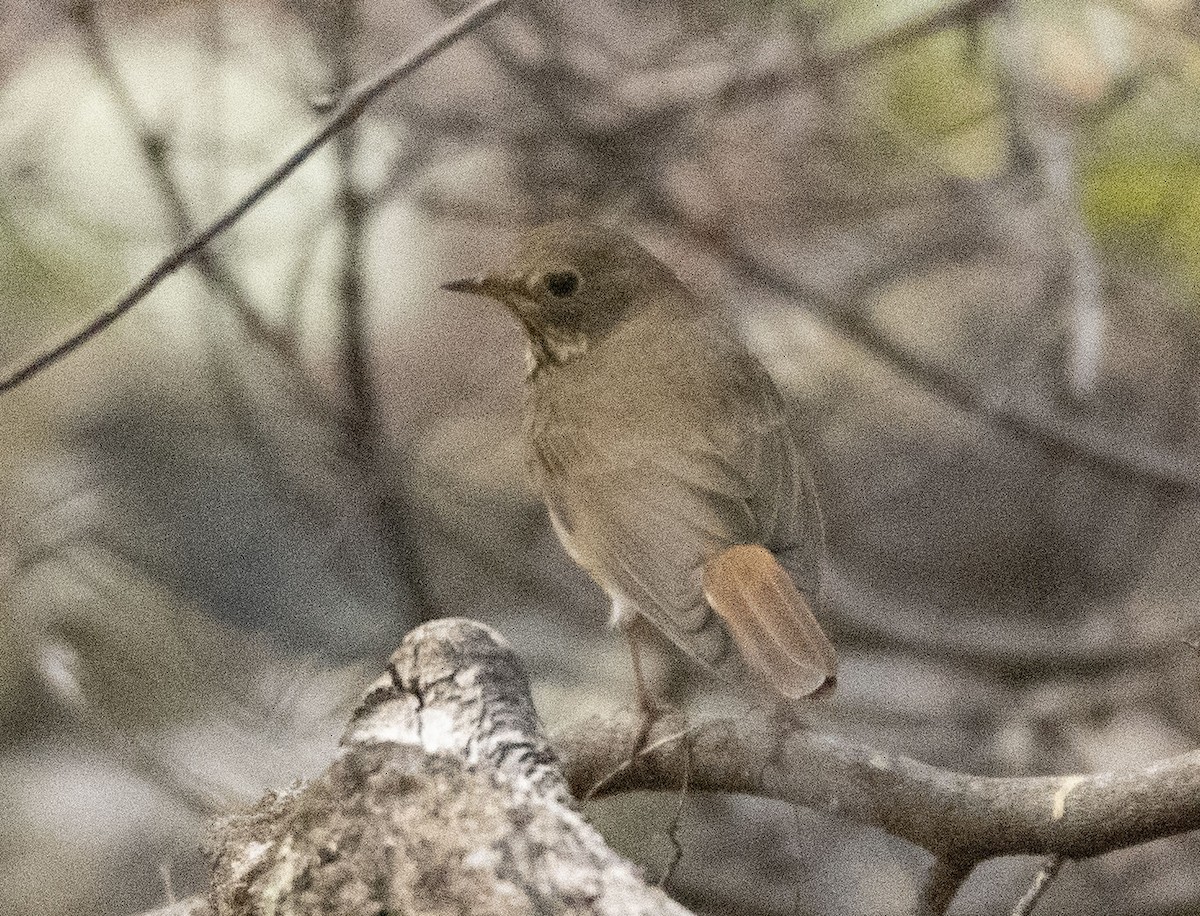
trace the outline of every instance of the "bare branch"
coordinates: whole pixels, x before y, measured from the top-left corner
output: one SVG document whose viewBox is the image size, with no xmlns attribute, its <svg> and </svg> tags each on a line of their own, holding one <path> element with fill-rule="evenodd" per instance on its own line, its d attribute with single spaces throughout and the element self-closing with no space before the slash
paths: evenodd
<svg viewBox="0 0 1200 916">
<path fill-rule="evenodd" d="M 620 761 L 609 771 L 593 783 L 582 796 L 584 802 L 608 793 L 610 786 L 631 769 L 637 767 L 641 759 L 666 747 L 679 745 L 682 741 L 685 746 L 689 731 L 687 728 L 677 731 L 673 731 L 651 742 L 643 744 L 635 739 L 641 736 L 636 734 L 630 746 L 638 749 L 632 756 L 621 755 Z M 676 717 L 671 717 L 671 721 L 677 721 Z"/>
<path fill-rule="evenodd" d="M 642 714 L 631 710 L 583 721 L 547 742 L 530 699 L 528 681 L 512 651 L 494 631 L 468 620 L 450 619 L 427 623 L 408 634 L 383 675 L 367 690 L 343 737 L 340 755 L 320 778 L 298 789 L 267 796 L 253 811 L 235 815 L 216 827 L 212 898 L 220 904 L 271 899 L 281 914 L 321 911 L 331 916 L 417 901 L 404 912 L 426 913 L 420 877 L 432 862 L 437 869 L 440 900 L 491 900 L 518 887 L 523 908 L 487 912 L 528 912 L 536 898 L 549 909 L 578 889 L 581 874 L 593 891 L 583 912 L 685 913 L 610 851 L 570 804 L 597 783 L 606 794 L 643 790 L 736 792 L 783 800 L 881 828 L 935 853 L 916 900 L 917 916 L 943 915 L 977 863 L 991 856 L 1052 852 L 1016 912 L 1027 916 L 1065 858 L 1091 856 L 1200 827 L 1200 752 L 1187 753 L 1132 772 L 1052 777 L 994 778 L 961 774 L 806 729 L 783 717 L 741 716 L 680 729 L 678 715 L 657 723 L 645 747 L 630 761 L 627 750 L 641 732 Z"/>
<path fill-rule="evenodd" d="M 72 6 L 72 16 L 83 39 L 83 46 L 92 65 L 108 85 L 120 113 L 139 147 L 162 196 L 181 243 L 193 236 L 195 231 L 183 194 L 171 174 L 163 138 L 149 128 L 131 97 L 113 61 L 96 17 L 95 0 L 87 0 Z M 198 271 L 213 291 L 227 300 L 252 337 L 266 345 L 277 354 L 291 361 L 297 357 L 295 343 L 287 332 L 274 326 L 264 318 L 245 291 L 213 252 L 203 248 L 196 252 L 192 260 Z"/>
<path fill-rule="evenodd" d="M 342 322 L 341 364 L 351 406 L 345 417 L 345 433 L 355 459 L 365 474 L 375 479 L 373 512 L 387 553 L 387 562 L 422 620 L 428 617 L 431 605 L 425 584 L 419 545 L 413 539 L 409 522 L 413 516 L 402 480 L 389 479 L 385 469 L 396 464 L 391 459 L 372 373 L 364 280 L 365 269 L 364 244 L 369 204 L 356 179 L 355 166 L 358 155 L 358 135 L 350 128 L 339 133 L 334 146 L 338 167 L 340 190 L 338 198 L 342 232 L 339 292 Z M 360 23 L 359 3 L 348 0 L 330 5 L 329 54 L 335 87 L 340 91 L 353 82 L 353 41 Z"/>
<path fill-rule="evenodd" d="M 1014 907 L 1011 916 L 1030 916 L 1044 892 L 1054 880 L 1065 860 L 1062 855 L 1055 854 L 1048 857 L 1041 865 L 1030 886 Z"/>
<path fill-rule="evenodd" d="M 1181 755 L 1138 770 L 1071 776 L 1004 778 L 974 776 L 938 768 L 831 736 L 803 730 L 787 732 L 783 725 L 752 717 L 708 721 L 681 732 L 670 722 L 674 740 L 662 744 L 653 732 L 646 753 L 607 781 L 600 795 L 640 790 L 674 791 L 682 778 L 682 760 L 675 744 L 686 734 L 692 746 L 688 779 L 693 790 L 746 793 L 790 802 L 876 826 L 947 859 L 963 864 L 996 855 L 1057 853 L 1072 858 L 1091 856 L 1200 828 L 1200 750 Z M 581 792 L 622 765 L 641 722 L 633 712 L 605 719 L 593 718 L 562 732 L 554 741 L 574 792 Z"/>
<path fill-rule="evenodd" d="M 126 294 L 75 332 L 0 377 L 0 395 L 13 389 L 49 367 L 105 329 L 138 304 L 167 277 L 192 260 L 214 239 L 234 225 L 250 210 L 335 135 L 357 120 L 372 102 L 393 86 L 509 5 L 513 0 L 482 0 L 443 25 L 409 53 L 342 99 L 325 125 L 234 206 L 210 224 L 188 243 L 168 255 Z"/>
<path fill-rule="evenodd" d="M 716 100 L 722 105 L 747 104 L 788 91 L 807 82 L 864 64 L 899 47 L 932 35 L 942 30 L 977 23 L 1001 10 L 1010 0 L 957 0 L 934 9 L 927 15 L 915 17 L 857 43 L 838 50 L 828 51 L 797 66 L 783 65 L 766 71 L 736 77 L 721 89 Z"/>
<path fill-rule="evenodd" d="M 974 869 L 976 862 L 938 857 L 931 865 L 923 879 L 914 910 L 914 916 L 942 916 L 948 909 L 958 891 Z"/>
</svg>

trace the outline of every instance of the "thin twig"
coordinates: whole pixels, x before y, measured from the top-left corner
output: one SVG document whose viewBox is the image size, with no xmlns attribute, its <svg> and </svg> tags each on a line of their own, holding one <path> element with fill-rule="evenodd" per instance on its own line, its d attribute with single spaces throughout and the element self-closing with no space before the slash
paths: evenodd
<svg viewBox="0 0 1200 916">
<path fill-rule="evenodd" d="M 676 808 L 672 819 L 666 830 L 666 835 L 671 845 L 671 853 L 658 884 L 660 888 L 665 888 L 682 859 L 684 850 L 678 836 L 684 804 L 687 798 L 689 786 L 691 765 L 691 748 L 688 742 L 684 741 L 681 746 L 681 750 L 684 756 L 683 769 Z"/>
<path fill-rule="evenodd" d="M 180 242 L 184 242 L 196 234 L 183 193 L 171 174 L 164 138 L 148 126 L 131 96 L 113 60 L 96 17 L 96 2 L 78 2 L 72 8 L 72 17 L 83 39 L 83 47 L 94 68 L 108 86 L 119 112 L 139 147 L 168 210 Z M 213 291 L 227 300 L 252 337 L 266 345 L 277 354 L 291 360 L 296 357 L 295 343 L 288 334 L 266 320 L 232 274 L 226 269 L 217 255 L 207 249 L 200 249 L 192 260 L 198 271 Z"/>
<path fill-rule="evenodd" d="M 514 0 L 481 0 L 466 11 L 443 25 L 413 50 L 375 77 L 351 92 L 338 104 L 326 125 L 229 210 L 212 222 L 187 244 L 175 250 L 161 261 L 127 293 L 76 331 L 0 377 L 0 396 L 13 389 L 46 369 L 105 329 L 139 303 L 167 277 L 192 260 L 211 241 L 231 227 L 335 135 L 358 119 L 372 102 L 393 86 L 509 5 Z"/>
<path fill-rule="evenodd" d="M 954 898 L 975 867 L 976 861 L 939 857 L 931 865 L 925 875 L 920 888 L 914 910 L 914 916 L 942 916 L 948 909 Z"/>
<path fill-rule="evenodd" d="M 1066 858 L 1059 854 L 1052 854 L 1044 861 L 1035 876 L 1030 886 L 1014 907 L 1012 911 L 1012 916 L 1030 916 L 1041 897 L 1054 880 Z"/>
<path fill-rule="evenodd" d="M 686 738 L 693 729 L 689 727 L 678 732 L 667 735 L 649 744 L 644 745 L 635 753 L 625 759 L 604 776 L 595 782 L 582 796 L 582 801 L 588 801 L 607 788 L 618 778 L 630 770 L 637 761 L 652 754 L 664 746 Z"/>
<path fill-rule="evenodd" d="M 171 870 L 171 862 L 168 857 L 159 863 L 159 873 L 168 905 L 173 905 L 177 902 Z"/>
<path fill-rule="evenodd" d="M 171 172 L 163 138 L 152 129 L 142 116 L 118 70 L 96 17 L 96 3 L 92 0 L 82 0 L 72 6 L 72 17 L 83 39 L 84 48 L 93 66 L 107 84 L 130 133 L 137 141 L 181 240 L 189 239 L 195 231 L 183 193 Z M 264 317 L 246 292 L 213 251 L 201 248 L 194 257 L 193 264 L 215 294 L 227 299 L 253 342 L 261 345 L 285 366 L 289 380 L 295 387 L 298 402 L 320 422 L 332 425 L 334 412 L 326 397 L 304 369 L 298 344 L 299 322 L 289 308 L 290 321 L 280 327 Z M 305 253 L 299 274 L 306 277 L 314 256 L 319 225 L 303 249 Z M 246 428 L 243 441 L 261 442 L 261 437 L 254 429 Z M 276 457 L 265 447 L 262 452 L 274 465 Z M 294 288 L 286 299 L 298 298 L 299 294 Z M 232 395 L 228 385 L 219 385 L 226 395 Z M 292 284 L 298 289 L 302 279 L 297 277 Z M 230 416 L 249 416 L 231 411 Z"/>
<path fill-rule="evenodd" d="M 559 124 L 567 128 L 577 128 L 579 113 L 572 107 L 573 103 L 563 99 L 593 98 L 604 90 L 598 80 L 567 66 L 556 66 L 553 71 L 553 77 L 572 80 L 572 92 L 565 96 L 559 93 L 548 79 L 547 69 L 538 62 L 530 60 L 502 36 L 494 31 L 480 37 L 481 43 L 485 46 L 504 75 L 531 87 L 536 104 L 551 113 Z M 444 12 L 451 4 L 451 0 L 433 0 L 435 6 Z"/>
<path fill-rule="evenodd" d="M 800 865 L 800 853 L 803 848 L 803 830 L 800 806 L 791 804 L 792 821 L 797 843 L 797 865 Z M 795 878 L 795 883 L 793 887 L 793 916 L 799 916 L 802 911 L 802 905 L 804 898 L 804 889 L 802 883 L 802 875 L 798 873 Z"/>
</svg>

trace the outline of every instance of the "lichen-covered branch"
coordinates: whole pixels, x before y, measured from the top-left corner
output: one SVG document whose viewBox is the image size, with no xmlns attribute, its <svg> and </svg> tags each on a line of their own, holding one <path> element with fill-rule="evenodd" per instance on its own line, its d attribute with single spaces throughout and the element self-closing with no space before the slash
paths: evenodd
<svg viewBox="0 0 1200 916">
<path fill-rule="evenodd" d="M 877 826 L 936 855 L 917 902 L 917 913 L 943 913 L 977 862 L 1001 854 L 1048 854 L 1061 858 L 1082 858 L 1200 828 L 1200 750 L 1133 771 L 1049 777 L 999 778 L 962 774 L 809 730 L 791 719 L 754 715 L 689 724 L 676 714 L 659 720 L 631 759 L 643 722 L 633 711 L 585 720 L 548 741 L 540 726 L 524 674 L 511 649 L 491 629 L 467 620 L 447 619 L 427 623 L 408 634 L 383 675 L 369 688 L 346 729 L 337 758 L 321 777 L 299 788 L 269 795 L 251 810 L 217 824 L 208 850 L 214 867 L 210 900 L 173 903 L 161 916 L 229 916 L 250 912 L 344 914 L 368 912 L 515 914 L 533 912 L 687 915 L 658 888 L 649 888 L 636 868 L 616 855 L 575 809 L 573 800 L 640 790 L 736 792 L 778 799 Z"/>
<path fill-rule="evenodd" d="M 563 775 L 538 722 L 525 676 L 510 649 L 494 631 L 469 621 L 449 619 L 428 623 L 409 634 L 392 658 L 388 672 L 371 686 L 345 733 L 338 757 L 321 777 L 296 790 L 269 795 L 252 810 L 228 818 L 217 827 L 209 849 L 214 865 L 209 913 L 227 916 L 261 912 L 335 916 L 368 913 L 442 914 L 447 913 L 511 916 L 532 913 L 687 915 L 687 911 L 644 882 L 638 869 L 612 852 L 574 808 Z"/>
</svg>

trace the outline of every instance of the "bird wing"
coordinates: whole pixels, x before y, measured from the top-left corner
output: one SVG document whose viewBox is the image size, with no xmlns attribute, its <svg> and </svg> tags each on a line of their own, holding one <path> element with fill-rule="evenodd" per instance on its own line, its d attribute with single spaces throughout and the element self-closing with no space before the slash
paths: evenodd
<svg viewBox="0 0 1200 916">
<path fill-rule="evenodd" d="M 721 409 L 694 410 L 692 422 L 679 424 L 653 415 L 608 428 L 575 416 L 574 422 L 543 417 L 530 436 L 530 467 L 548 507 L 573 555 L 610 593 L 626 597 L 671 640 L 708 667 L 732 675 L 741 665 L 732 648 L 729 629 L 706 599 L 703 579 L 706 560 L 734 544 L 763 544 L 775 553 L 799 586 L 815 599 L 822 541 L 820 517 L 809 477 L 800 459 L 784 402 L 764 370 L 743 351 L 741 360 L 723 359 L 721 379 L 688 379 L 691 402 L 709 392 L 722 399 Z"/>
</svg>

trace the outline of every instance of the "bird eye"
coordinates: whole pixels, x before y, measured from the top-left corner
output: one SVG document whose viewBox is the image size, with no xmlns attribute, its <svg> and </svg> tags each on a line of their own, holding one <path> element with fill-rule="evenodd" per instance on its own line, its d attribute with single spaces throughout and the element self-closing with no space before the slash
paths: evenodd
<svg viewBox="0 0 1200 916">
<path fill-rule="evenodd" d="M 580 278 L 578 274 L 571 270 L 549 272 L 543 276 L 542 282 L 546 290 L 556 298 L 566 298 L 572 295 L 578 290 L 580 283 Z"/>
</svg>

